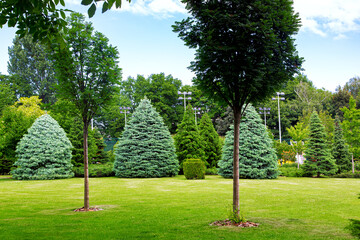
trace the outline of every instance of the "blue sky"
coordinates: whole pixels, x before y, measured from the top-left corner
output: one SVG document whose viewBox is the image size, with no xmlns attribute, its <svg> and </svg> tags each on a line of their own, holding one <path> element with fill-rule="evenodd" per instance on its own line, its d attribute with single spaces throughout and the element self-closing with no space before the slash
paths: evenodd
<svg viewBox="0 0 360 240">
<path fill-rule="evenodd" d="M 163 72 L 167 75 L 171 75 L 183 81 L 183 84 L 191 84 L 191 79 L 195 76 L 187 68 L 194 57 L 194 51 L 185 46 L 172 30 L 171 25 L 187 17 L 187 13 L 183 5 L 177 0 L 133 0 L 131 4 L 123 3 L 122 9 L 113 10 L 101 15 L 100 6 L 95 16 L 91 20 L 96 30 L 106 35 L 109 39 L 111 44 L 117 46 L 120 54 L 119 64 L 123 71 L 123 80 L 130 76 L 135 77 L 139 74 L 146 77 L 151 74 Z M 302 26 L 296 38 L 296 42 L 299 55 L 305 59 L 303 66 L 305 75 L 314 82 L 316 87 L 334 91 L 338 85 L 343 86 L 351 77 L 360 76 L 360 2 L 356 0 L 294 0 L 295 11 L 299 13 L 302 20 Z M 4 28 L 0 30 L 0 73 L 7 74 L 8 47 L 12 45 L 12 41 L 15 35 L 15 29 Z M 81 0 L 66 0 L 66 7 L 73 10 L 86 14 L 87 8 L 80 5 Z"/>
</svg>

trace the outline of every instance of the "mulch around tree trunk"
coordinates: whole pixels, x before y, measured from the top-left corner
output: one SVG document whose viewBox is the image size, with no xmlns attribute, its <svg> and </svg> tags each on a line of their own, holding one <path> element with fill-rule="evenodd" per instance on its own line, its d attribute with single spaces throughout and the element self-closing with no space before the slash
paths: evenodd
<svg viewBox="0 0 360 240">
<path fill-rule="evenodd" d="M 245 222 L 236 223 L 228 219 L 224 220 L 222 220 L 216 221 L 210 224 L 212 226 L 231 226 L 244 228 L 249 227 L 258 227 L 259 225 L 258 223 L 250 222 L 249 221 Z"/>
<path fill-rule="evenodd" d="M 89 208 L 88 211 L 99 211 L 104 210 L 102 208 L 94 207 L 93 208 Z M 85 208 L 83 207 L 81 208 L 75 209 L 74 212 L 85 212 Z"/>
</svg>

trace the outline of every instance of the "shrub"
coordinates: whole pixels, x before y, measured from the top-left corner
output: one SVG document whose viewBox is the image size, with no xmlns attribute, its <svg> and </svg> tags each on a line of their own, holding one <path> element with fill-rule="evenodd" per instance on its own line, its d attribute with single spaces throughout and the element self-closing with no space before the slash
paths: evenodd
<svg viewBox="0 0 360 240">
<path fill-rule="evenodd" d="M 347 228 L 351 231 L 351 234 L 359 239 L 360 239 L 360 220 L 352 219 L 350 219 L 351 223 L 350 224 Z"/>
<path fill-rule="evenodd" d="M 337 178 L 360 178 L 360 171 L 355 171 L 357 172 L 352 173 L 352 171 L 348 171 L 350 172 L 345 172 L 338 174 L 337 174 L 332 177 Z"/>
<path fill-rule="evenodd" d="M 218 169 L 215 167 L 211 167 L 213 168 L 207 168 L 205 174 L 206 175 L 217 175 L 218 173 Z"/>
<path fill-rule="evenodd" d="M 279 174 L 280 176 L 291 177 L 304 177 L 304 173 L 303 169 L 300 168 L 300 169 L 295 168 L 291 167 L 280 167 L 279 170 Z"/>
<path fill-rule="evenodd" d="M 71 150 L 72 146 L 71 143 L 67 137 L 65 132 L 53 118 L 50 115 L 46 114 L 37 119 L 32 126 L 28 129 L 28 133 L 18 143 L 16 151 L 18 159 L 14 164 L 19 167 L 13 171 L 12 170 L 13 178 L 21 180 L 37 180 L 63 178 L 73 177 L 71 159 Z"/>
<path fill-rule="evenodd" d="M 89 170 L 88 168 L 89 176 L 90 177 L 106 177 L 115 176 L 115 174 L 113 170 L 113 163 L 107 163 L 105 164 L 89 164 Z M 84 167 L 74 167 L 73 170 L 75 177 L 84 177 Z"/>
<path fill-rule="evenodd" d="M 206 169 L 204 161 L 203 161 L 200 159 L 188 159 L 184 161 L 183 166 L 184 174 L 187 180 L 188 179 L 205 179 L 205 173 Z"/>
</svg>

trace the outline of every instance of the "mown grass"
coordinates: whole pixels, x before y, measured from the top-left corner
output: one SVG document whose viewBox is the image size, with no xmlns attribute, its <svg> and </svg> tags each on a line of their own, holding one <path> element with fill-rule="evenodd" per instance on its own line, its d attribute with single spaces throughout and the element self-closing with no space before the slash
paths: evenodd
<svg viewBox="0 0 360 240">
<path fill-rule="evenodd" d="M 346 228 L 349 224 L 349 219 L 360 219 L 360 201 L 358 197 L 360 187 L 358 179 L 341 179 L 281 178 L 274 180 L 240 180 L 241 208 L 248 220 L 260 223 L 260 227 L 243 229 L 228 227 L 209 226 L 212 221 L 226 219 L 232 200 L 232 180 L 214 176 L 207 176 L 205 180 L 185 180 L 184 175 L 173 178 L 151 179 L 138 179 L 100 178 L 90 179 L 90 205 L 101 207 L 105 211 L 91 212 L 72 212 L 77 208 L 82 207 L 83 199 L 83 180 L 79 178 L 47 181 L 17 181 L 0 177 L 0 239 L 187 239 L 304 239 L 354 239 Z"/>
</svg>

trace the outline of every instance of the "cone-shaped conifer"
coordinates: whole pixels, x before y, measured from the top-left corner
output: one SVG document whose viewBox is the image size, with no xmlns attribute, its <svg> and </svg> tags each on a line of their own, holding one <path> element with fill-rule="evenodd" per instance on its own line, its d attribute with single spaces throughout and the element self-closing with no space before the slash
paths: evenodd
<svg viewBox="0 0 360 240">
<path fill-rule="evenodd" d="M 146 98 L 142 100 L 125 127 L 125 129 L 121 138 L 114 151 L 115 156 L 114 169 L 115 175 L 118 177 L 135 178 L 142 178 L 165 177 L 177 175 L 179 166 L 176 157 L 174 143 L 169 131 L 165 125 L 161 117 L 151 105 L 150 101 Z"/>
<path fill-rule="evenodd" d="M 219 136 L 215 129 L 211 120 L 207 113 L 205 113 L 202 117 L 200 122 L 199 129 L 200 135 L 202 139 L 203 143 L 203 148 L 205 156 L 205 160 L 207 161 L 207 165 L 209 168 L 216 167 L 218 162 L 221 158 L 222 147 L 220 141 Z"/>
<path fill-rule="evenodd" d="M 343 134 L 343 130 L 341 127 L 340 121 L 338 115 L 335 120 L 335 124 L 334 141 L 332 152 L 336 164 L 338 168 L 337 173 L 341 173 L 343 172 L 350 171 L 352 167 L 351 160 L 351 155 L 349 151 L 349 147 L 346 144 Z"/>
<path fill-rule="evenodd" d="M 182 168 L 182 164 L 184 160 L 189 159 L 200 159 L 204 160 L 204 153 L 202 141 L 197 127 L 195 124 L 195 116 L 191 105 L 188 103 L 182 122 L 178 125 L 177 132 L 174 139 L 175 139 L 176 152 L 180 165 L 181 170 Z"/>
<path fill-rule="evenodd" d="M 318 177 L 322 174 L 327 175 L 331 175 L 336 173 L 337 168 L 333 157 L 327 143 L 326 138 L 325 128 L 316 112 L 313 112 L 310 119 L 309 132 L 309 137 L 307 143 L 307 147 L 305 151 L 305 155 L 306 159 L 304 163 L 303 167 L 305 174 L 313 176 L 315 175 Z"/>
<path fill-rule="evenodd" d="M 23 180 L 37 180 L 63 178 L 73 177 L 71 159 L 71 150 L 72 146 L 71 143 L 67 137 L 65 132 L 53 118 L 50 115 L 46 114 L 38 118 L 28 130 L 28 132 L 19 142 L 16 150 L 18 159 L 14 164 L 19 167 L 12 172 L 13 178 Z"/>
<path fill-rule="evenodd" d="M 255 108 L 249 105 L 246 110 L 245 116 L 243 118 L 240 125 L 239 144 L 239 174 L 240 178 L 261 179 L 270 179 L 277 178 L 278 175 L 276 154 L 272 142 L 260 117 Z M 234 129 L 231 125 L 231 129 L 227 132 L 223 149 L 222 158 L 219 162 L 219 174 L 224 177 L 229 178 L 233 178 L 233 163 Z"/>
</svg>

